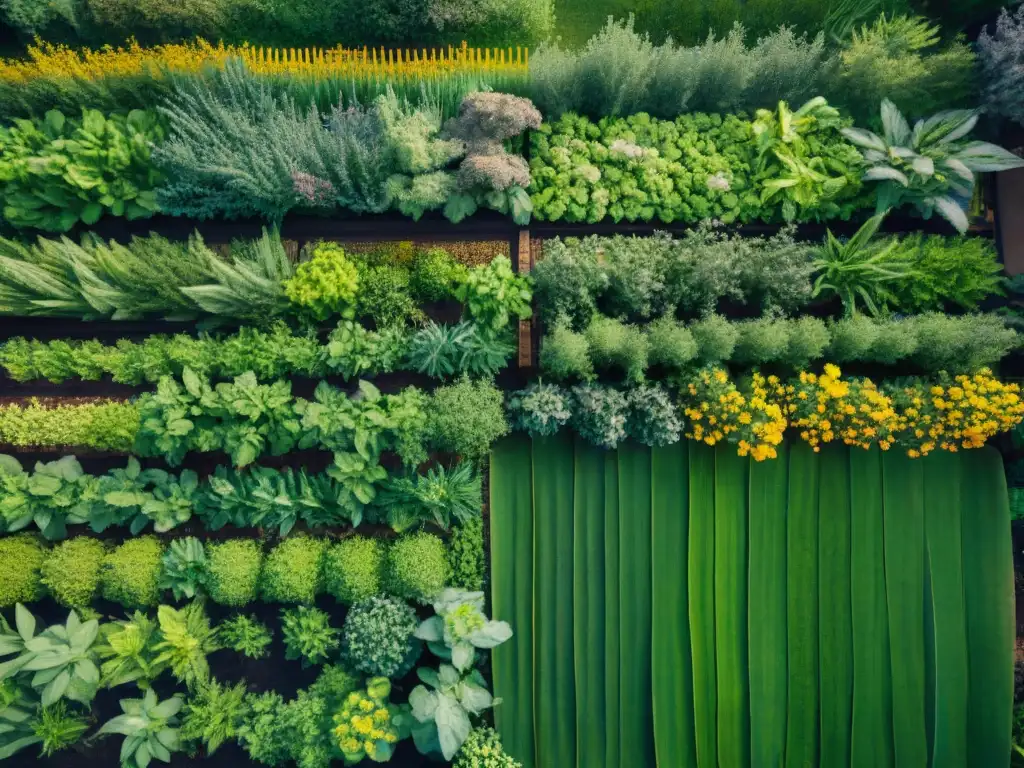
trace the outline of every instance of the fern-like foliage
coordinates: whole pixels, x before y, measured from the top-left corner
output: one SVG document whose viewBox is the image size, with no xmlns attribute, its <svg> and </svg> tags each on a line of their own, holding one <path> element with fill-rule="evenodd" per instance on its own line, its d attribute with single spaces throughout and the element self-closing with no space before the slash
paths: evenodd
<svg viewBox="0 0 1024 768">
<path fill-rule="evenodd" d="M 158 618 L 162 640 L 153 647 L 158 655 L 153 663 L 166 665 L 177 680 L 185 683 L 190 690 L 196 690 L 209 680 L 209 667 L 207 655 L 221 648 L 217 630 L 212 627 L 201 603 L 194 602 L 179 610 L 163 604 L 158 609 Z"/>
</svg>

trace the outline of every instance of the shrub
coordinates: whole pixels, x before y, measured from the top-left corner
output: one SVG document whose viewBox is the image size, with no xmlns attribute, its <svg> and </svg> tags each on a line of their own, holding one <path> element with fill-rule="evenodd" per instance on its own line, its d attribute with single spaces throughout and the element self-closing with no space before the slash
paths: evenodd
<svg viewBox="0 0 1024 768">
<path fill-rule="evenodd" d="M 255 600 L 263 561 L 263 551 L 258 541 L 251 540 L 235 539 L 218 543 L 209 541 L 207 548 L 210 598 L 218 604 L 232 606 L 243 606 Z"/>
<path fill-rule="evenodd" d="M 434 392 L 428 415 L 428 432 L 439 449 L 456 453 L 468 460 L 481 460 L 487 455 L 493 442 L 508 432 L 508 425 L 504 416 L 503 395 L 492 383 L 482 381 L 474 382 L 464 377 L 456 383 L 439 388 Z"/>
<path fill-rule="evenodd" d="M 917 341 L 917 347 L 911 360 L 928 371 L 945 371 L 953 373 L 974 373 L 997 362 L 1019 346 L 1020 342 L 1017 332 L 1008 328 L 1002 318 L 992 315 L 978 315 L 951 317 L 936 312 L 907 318 Z"/>
<path fill-rule="evenodd" d="M 24 406 L 16 404 L 0 406 L 0 443 L 18 446 L 78 446 L 125 453 L 132 449 L 139 426 L 138 408 L 132 403 L 118 402 L 92 402 L 70 405 L 44 406 L 35 398 L 30 398 Z"/>
<path fill-rule="evenodd" d="M 42 568 L 42 580 L 55 600 L 62 605 L 72 608 L 85 608 L 91 605 L 99 591 L 106 549 L 101 541 L 84 536 L 79 536 L 61 543 L 54 547 L 48 554 Z"/>
<path fill-rule="evenodd" d="M 910 323 L 902 321 L 881 324 L 877 327 L 879 332 L 874 344 L 871 357 L 877 362 L 892 365 L 908 358 L 917 351 L 918 343 L 914 329 Z"/>
<path fill-rule="evenodd" d="M 719 315 L 711 315 L 692 325 L 690 330 L 696 342 L 699 354 L 699 359 L 705 364 L 711 364 L 726 361 L 732 358 L 740 333 L 738 327 Z"/>
<path fill-rule="evenodd" d="M 286 659 L 302 661 L 304 667 L 322 664 L 334 653 L 338 645 L 338 630 L 330 626 L 330 616 L 325 612 L 315 608 L 306 606 L 282 610 L 282 633 L 286 651 Z"/>
<path fill-rule="evenodd" d="M 395 679 L 403 677 L 412 669 L 422 650 L 422 644 L 413 636 L 419 624 L 415 611 L 402 601 L 386 597 L 373 597 L 355 604 L 347 614 L 342 634 L 341 649 L 342 659 L 351 669 L 373 676 L 379 676 Z"/>
<path fill-rule="evenodd" d="M 30 603 L 42 598 L 45 593 L 41 572 L 48 557 L 47 551 L 36 537 L 30 534 L 18 534 L 0 540 L 0 607 L 8 607 L 18 603 Z"/>
<path fill-rule="evenodd" d="M 473 267 L 468 273 L 465 281 L 456 288 L 455 297 L 463 303 L 470 318 L 479 326 L 493 332 L 500 331 L 516 319 L 525 319 L 531 316 L 532 292 L 529 279 L 512 271 L 510 258 L 499 254 L 486 264 Z"/>
<path fill-rule="evenodd" d="M 385 542 L 379 539 L 360 536 L 355 536 L 345 539 L 329 548 L 325 554 L 324 564 L 325 586 L 326 591 L 342 603 L 351 604 L 382 593 L 383 574 L 387 551 Z"/>
<path fill-rule="evenodd" d="M 264 562 L 260 580 L 260 588 L 262 599 L 267 602 L 312 603 L 318 593 L 322 591 L 324 582 L 323 561 L 326 544 L 324 540 L 298 536 L 283 541 L 270 551 Z"/>
<path fill-rule="evenodd" d="M 421 316 L 410 294 L 410 274 L 407 268 L 391 265 L 369 266 L 359 261 L 359 289 L 357 305 L 357 311 L 360 316 L 372 319 L 378 329 L 405 325 L 411 320 Z"/>
<path fill-rule="evenodd" d="M 554 385 L 542 383 L 533 383 L 523 390 L 514 393 L 510 396 L 508 409 L 513 428 L 517 430 L 527 431 L 532 437 L 553 435 L 570 420 L 572 413 L 570 399 L 566 391 Z"/>
<path fill-rule="evenodd" d="M 387 592 L 397 597 L 421 603 L 428 603 L 444 589 L 449 577 L 447 555 L 444 542 L 437 537 L 426 533 L 417 533 L 401 537 L 391 546 L 386 565 L 385 586 Z"/>
<path fill-rule="evenodd" d="M 698 346 L 692 332 L 670 316 L 663 316 L 649 325 L 646 330 L 649 347 L 649 359 L 651 364 L 661 366 L 672 372 L 681 372 L 698 356 Z"/>
<path fill-rule="evenodd" d="M 740 333 L 731 359 L 742 366 L 756 366 L 783 358 L 789 346 L 789 325 L 785 320 L 761 319 L 736 324 Z"/>
<path fill-rule="evenodd" d="M 894 296 L 893 303 L 898 310 L 908 314 L 933 310 L 941 310 L 954 305 L 967 310 L 975 309 L 988 297 L 1002 292 L 1001 283 L 1002 266 L 993 243 L 979 237 L 957 237 L 925 236 L 918 233 L 901 239 L 895 249 L 898 257 L 912 263 L 913 273 L 906 279 L 895 283 L 891 289 Z"/>
<path fill-rule="evenodd" d="M 598 446 L 613 450 L 626 438 L 627 408 L 627 398 L 619 391 L 591 384 L 572 388 L 573 408 L 572 424 L 581 437 Z"/>
<path fill-rule="evenodd" d="M 451 537 L 448 543 L 448 555 L 450 574 L 450 584 L 454 587 L 469 591 L 483 591 L 485 578 L 485 555 L 483 537 L 483 522 L 481 517 L 474 517 L 453 528 Z"/>
<path fill-rule="evenodd" d="M 799 370 L 805 369 L 811 361 L 822 359 L 826 350 L 829 346 L 831 339 L 827 328 L 824 322 L 817 318 L 805 316 L 789 322 L 789 336 L 787 348 L 781 360 L 794 369 Z"/>
<path fill-rule="evenodd" d="M 974 54 L 964 40 L 958 39 L 941 47 L 940 29 L 919 17 L 897 16 L 887 17 L 883 14 L 873 23 L 853 32 L 852 38 L 839 54 L 839 64 L 826 91 L 837 95 L 833 99 L 847 108 L 858 123 L 875 123 L 878 106 L 884 97 L 894 102 L 904 114 L 920 119 L 937 111 L 969 104 L 974 83 Z"/>
<path fill-rule="evenodd" d="M 670 445 L 679 441 L 683 427 L 679 409 L 665 390 L 657 386 L 640 386 L 630 390 L 627 402 L 628 411 L 626 429 L 628 434 L 642 444 L 654 447 Z"/>
<path fill-rule="evenodd" d="M 585 328 L 597 309 L 596 297 L 603 295 L 608 285 L 608 276 L 604 268 L 600 266 L 594 249 L 582 247 L 579 240 L 555 238 L 544 241 L 542 258 L 532 267 L 531 276 L 540 318 L 546 325 L 552 325 L 563 315 L 569 319 L 572 328 Z"/>
<path fill-rule="evenodd" d="M 355 314 L 355 306 L 358 287 L 358 275 L 356 266 L 346 258 L 344 249 L 338 243 L 318 243 L 313 249 L 311 259 L 298 265 L 294 273 L 284 284 L 284 291 L 290 302 L 317 320 L 324 320 L 334 315 L 339 315 L 343 318 L 352 319 Z"/>
<path fill-rule="evenodd" d="M 828 351 L 828 356 L 831 361 L 838 363 L 844 363 L 869 359 L 871 353 L 880 335 L 879 325 L 869 317 L 859 314 L 841 319 L 830 326 L 831 341 Z"/>
<path fill-rule="evenodd" d="M 584 333 L 590 349 L 590 355 L 597 368 L 621 371 L 629 381 L 635 382 L 642 381 L 648 365 L 649 344 L 646 337 L 638 327 L 625 324 L 618 320 L 597 315 Z"/>
<path fill-rule="evenodd" d="M 472 730 L 456 755 L 453 768 L 522 768 L 521 764 L 505 753 L 498 734 L 488 726 Z"/>
<path fill-rule="evenodd" d="M 414 298 L 421 302 L 436 302 L 451 298 L 456 287 L 465 280 L 468 270 L 446 251 L 439 248 L 433 248 L 419 255 L 414 261 L 410 277 L 410 290 Z"/>
<path fill-rule="evenodd" d="M 594 375 L 589 344 L 584 334 L 573 331 L 566 316 L 560 316 L 542 339 L 539 356 L 539 362 L 542 372 L 558 381 L 575 380 L 590 380 Z"/>
<path fill-rule="evenodd" d="M 144 607 L 156 605 L 160 598 L 159 582 L 162 563 L 163 547 L 159 540 L 151 536 L 145 536 L 125 542 L 108 553 L 103 562 L 100 575 L 102 598 L 130 607 Z"/>
<path fill-rule="evenodd" d="M 1020 7 L 1014 15 L 1006 9 L 1002 10 L 996 24 L 994 33 L 990 34 L 988 28 L 983 29 L 978 39 L 978 48 L 984 87 L 986 112 L 1003 117 L 1024 125 L 1024 7 Z"/>
</svg>

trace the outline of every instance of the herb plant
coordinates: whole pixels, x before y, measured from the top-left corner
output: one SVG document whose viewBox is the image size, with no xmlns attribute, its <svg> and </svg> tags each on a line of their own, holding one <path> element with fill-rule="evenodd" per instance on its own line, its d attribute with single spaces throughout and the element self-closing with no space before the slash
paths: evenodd
<svg viewBox="0 0 1024 768">
<path fill-rule="evenodd" d="M 414 610 L 402 601 L 386 597 L 372 597 L 354 605 L 349 611 L 346 617 L 341 640 L 341 656 L 346 665 L 357 672 L 398 680 L 411 670 L 420 656 L 422 645 L 414 636 L 419 623 Z"/>
<path fill-rule="evenodd" d="M 291 660 L 301 660 L 304 667 L 323 663 L 335 653 L 339 643 L 340 631 L 330 626 L 330 617 L 326 612 L 307 606 L 300 606 L 292 609 L 283 609 L 282 614 L 282 634 L 286 650 L 285 658 Z"/>
<path fill-rule="evenodd" d="M 222 622 L 218 627 L 220 641 L 225 647 L 238 652 L 252 659 L 263 659 L 269 655 L 269 647 L 273 636 L 271 631 L 255 617 L 243 614 L 237 614 Z"/>
<path fill-rule="evenodd" d="M 209 677 L 209 665 L 206 656 L 221 648 L 216 629 L 212 628 L 201 602 L 196 601 L 179 610 L 166 605 L 159 606 L 158 612 L 161 640 L 153 648 L 157 654 L 154 664 L 167 666 L 176 679 L 186 684 L 189 690 L 197 690 L 206 684 Z"/>
<path fill-rule="evenodd" d="M 153 758 L 168 763 L 172 754 L 181 750 L 181 742 L 177 716 L 183 705 L 183 700 L 177 695 L 160 702 L 154 690 L 149 688 L 141 699 L 123 699 L 119 702 L 123 713 L 104 724 L 97 733 L 98 736 L 109 734 L 120 734 L 125 736 L 121 751 L 121 764 L 127 768 L 146 768 Z"/>
<path fill-rule="evenodd" d="M 186 701 L 181 718 L 180 738 L 187 742 L 201 742 L 204 746 L 207 755 L 213 755 L 222 744 L 237 738 L 250 711 L 246 698 L 246 682 L 241 681 L 232 686 L 220 683 L 216 679 L 212 679 L 200 688 L 194 697 Z"/>
</svg>

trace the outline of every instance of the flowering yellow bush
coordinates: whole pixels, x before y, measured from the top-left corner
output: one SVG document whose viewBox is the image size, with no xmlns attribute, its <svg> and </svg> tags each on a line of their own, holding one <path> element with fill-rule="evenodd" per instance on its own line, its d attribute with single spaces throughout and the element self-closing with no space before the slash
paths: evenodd
<svg viewBox="0 0 1024 768">
<path fill-rule="evenodd" d="M 741 392 L 722 369 L 703 369 L 682 391 L 684 413 L 688 419 L 686 437 L 703 442 L 708 445 L 715 445 L 723 440 L 736 444 L 740 456 L 749 455 L 757 461 L 778 457 L 776 448 L 782 441 L 787 422 L 780 406 L 769 400 L 769 387 L 779 387 L 779 379 L 755 373 L 746 392 Z"/>
<path fill-rule="evenodd" d="M 1012 429 L 1024 419 L 1024 406 L 1018 385 L 999 382 L 987 368 L 973 375 L 944 376 L 934 385 L 917 379 L 880 388 L 868 379 L 842 379 L 838 366 L 825 365 L 824 374 L 801 373 L 796 384 L 786 386 L 778 394 L 785 399 L 784 409 L 790 423 L 816 451 L 823 444 L 839 440 L 848 445 L 865 448 L 876 444 L 884 451 L 898 443 L 912 457 L 926 456 L 937 448 L 953 452 L 962 449 L 981 448 L 992 436 Z"/>
<path fill-rule="evenodd" d="M 161 45 L 145 48 L 132 41 L 127 47 L 76 50 L 40 41 L 28 48 L 26 59 L 0 59 L 0 81 L 24 82 L 39 78 L 64 78 L 94 80 L 112 76 L 159 75 L 165 72 L 195 72 L 209 64 L 223 65 L 229 58 L 241 58 L 252 72 L 267 75 L 289 74 L 310 76 L 314 78 L 339 77 L 385 76 L 391 79 L 430 79 L 460 73 L 526 75 L 528 67 L 528 52 L 524 49 L 482 49 L 466 47 L 428 50 L 319 48 L 277 49 L 240 45 L 211 44 L 201 39 L 190 43 Z"/>
<path fill-rule="evenodd" d="M 364 757 L 376 762 L 387 762 L 391 757 L 396 743 L 409 735 L 409 716 L 404 709 L 388 702 L 391 686 L 387 678 L 378 677 L 367 680 L 367 689 L 350 693 L 345 699 L 340 712 L 334 715 L 336 726 L 333 731 L 347 764 L 359 763 Z"/>
</svg>

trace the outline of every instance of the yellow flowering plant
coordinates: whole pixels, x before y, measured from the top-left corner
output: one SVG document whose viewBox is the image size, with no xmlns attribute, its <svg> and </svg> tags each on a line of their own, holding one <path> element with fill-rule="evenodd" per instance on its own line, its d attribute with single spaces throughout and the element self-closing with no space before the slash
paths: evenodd
<svg viewBox="0 0 1024 768">
<path fill-rule="evenodd" d="M 916 380 L 901 386 L 893 386 L 891 392 L 898 414 L 896 424 L 898 442 L 905 447 L 911 457 L 925 456 L 937 448 L 951 452 L 982 447 L 994 435 L 1014 429 L 1024 418 L 1024 403 L 1021 398 L 1019 385 L 998 381 L 987 367 L 972 375 L 951 376 L 942 373 L 932 385 Z"/>
<path fill-rule="evenodd" d="M 750 456 L 758 461 L 777 457 L 777 446 L 781 443 L 787 423 L 781 407 L 770 399 L 771 390 L 780 386 L 777 377 L 765 377 L 756 371 L 742 391 L 729 377 L 726 371 L 716 368 L 707 368 L 700 371 L 680 389 L 682 410 L 687 418 L 685 436 L 712 446 L 724 440 L 737 445 L 739 456 Z"/>
<path fill-rule="evenodd" d="M 396 743 L 409 736 L 412 722 L 407 706 L 389 703 L 391 684 L 387 678 L 377 677 L 368 679 L 366 688 L 349 694 L 344 700 L 340 711 L 334 715 L 335 726 L 333 733 L 347 765 L 352 765 L 366 759 L 376 762 L 386 762 L 391 759 Z"/>
</svg>

